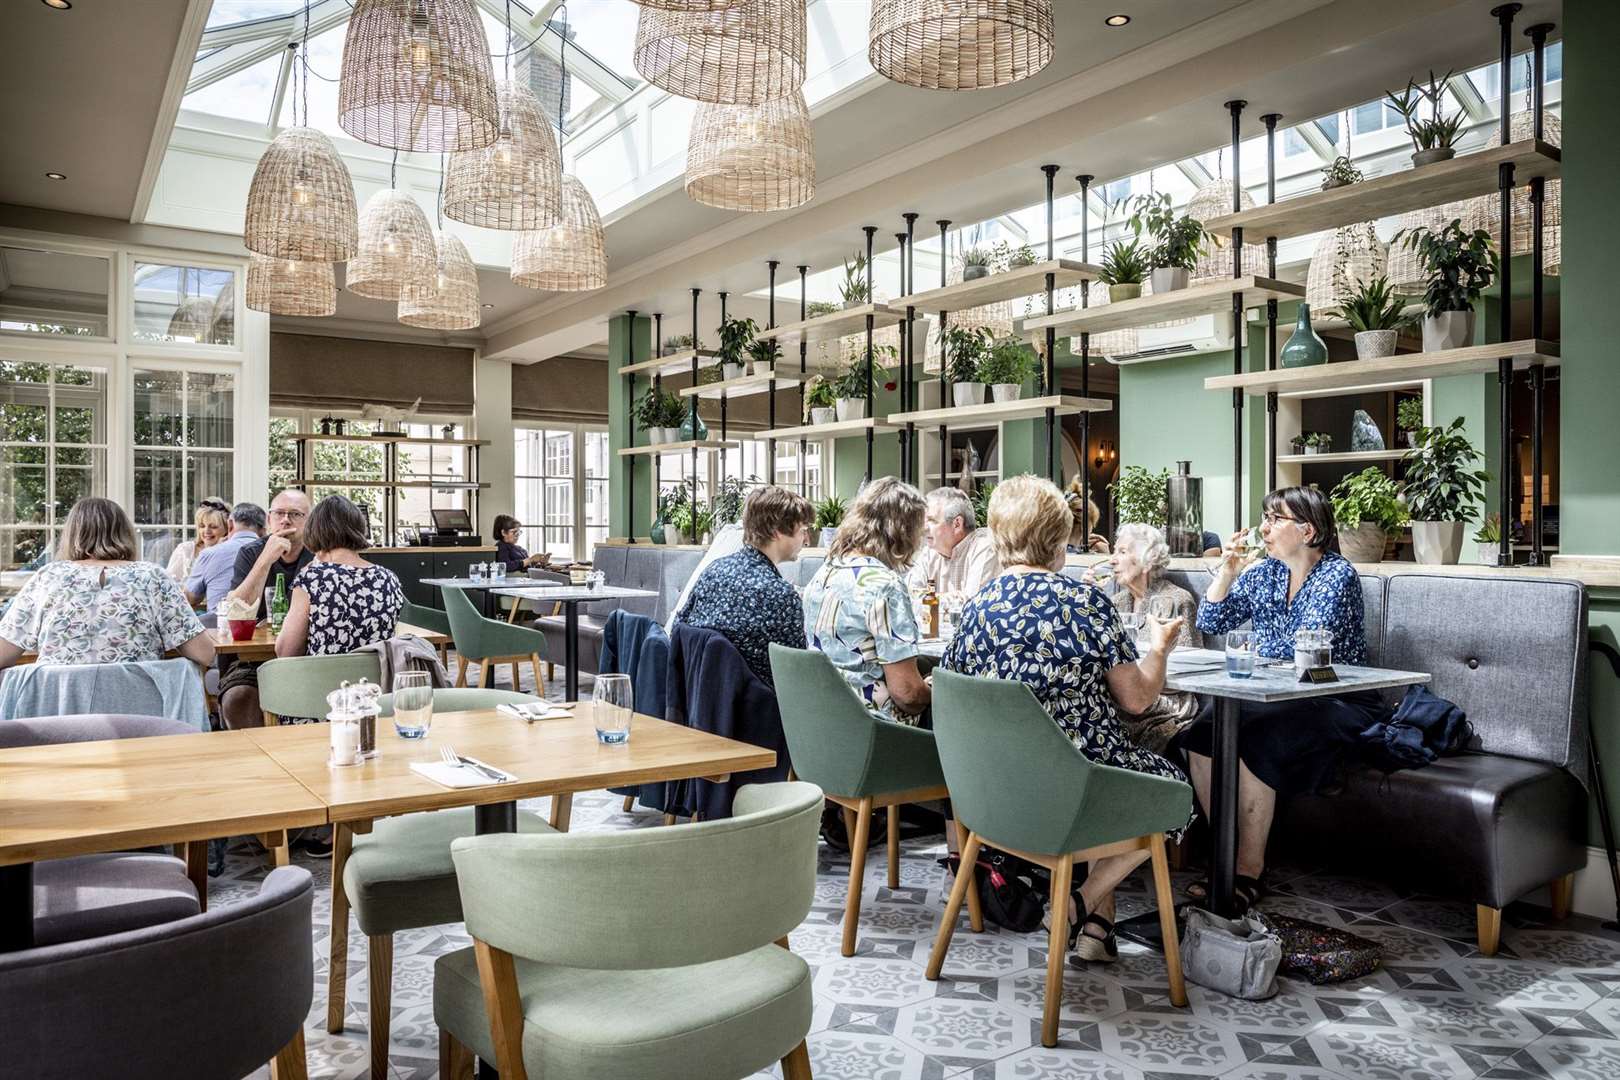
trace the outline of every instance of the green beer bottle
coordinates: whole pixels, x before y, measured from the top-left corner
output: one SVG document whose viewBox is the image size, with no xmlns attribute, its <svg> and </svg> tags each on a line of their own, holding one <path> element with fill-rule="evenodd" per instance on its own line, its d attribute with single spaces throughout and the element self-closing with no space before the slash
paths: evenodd
<svg viewBox="0 0 1620 1080">
<path fill-rule="evenodd" d="M 286 579 L 284 574 L 278 574 L 275 589 L 269 611 L 270 626 L 273 633 L 279 633 L 284 622 L 289 606 L 289 600 L 286 587 Z"/>
</svg>

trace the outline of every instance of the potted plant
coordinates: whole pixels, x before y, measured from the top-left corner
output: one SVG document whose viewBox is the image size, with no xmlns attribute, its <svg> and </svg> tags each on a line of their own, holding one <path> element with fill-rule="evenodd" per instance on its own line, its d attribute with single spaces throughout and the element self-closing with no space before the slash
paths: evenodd
<svg viewBox="0 0 1620 1080">
<path fill-rule="evenodd" d="M 1139 465 L 1126 465 L 1108 488 L 1115 502 L 1119 524 L 1140 523 L 1164 529 L 1167 517 L 1169 469 L 1154 473 Z"/>
<path fill-rule="evenodd" d="M 806 387 L 805 404 L 808 415 L 806 422 L 817 425 L 834 423 L 836 412 L 836 394 L 834 386 L 824 375 L 817 374 L 811 378 Z"/>
<path fill-rule="evenodd" d="M 683 427 L 690 419 L 690 411 L 687 405 L 678 394 L 671 391 L 665 391 L 662 396 L 662 442 L 673 443 L 682 441 Z M 698 439 L 700 435 L 694 434 L 691 438 Z"/>
<path fill-rule="evenodd" d="M 721 381 L 739 378 L 744 374 L 744 355 L 758 330 L 755 320 L 747 318 L 726 317 L 719 328 L 719 344 L 716 365 L 719 369 Z"/>
<path fill-rule="evenodd" d="M 695 340 L 691 334 L 684 334 L 667 337 L 664 341 L 664 350 L 668 353 L 695 348 Z"/>
<path fill-rule="evenodd" d="M 834 313 L 840 309 L 838 305 L 825 301 L 811 301 L 806 304 L 805 310 L 807 319 L 812 319 Z M 862 284 L 864 285 L 864 278 Z"/>
<path fill-rule="evenodd" d="M 1460 416 L 1447 427 L 1422 427 L 1415 433 L 1415 445 L 1402 459 L 1406 467 L 1403 494 L 1412 523 L 1414 546 L 1417 562 L 1428 564 L 1456 564 L 1462 544 L 1464 523 L 1472 516 L 1473 508 L 1482 500 L 1482 488 L 1490 474 L 1471 467 L 1483 457 L 1462 432 L 1464 421 Z"/>
<path fill-rule="evenodd" d="M 663 393 L 655 387 L 649 386 L 643 394 L 639 396 L 634 407 L 634 418 L 637 424 L 647 435 L 649 444 L 660 444 L 664 442 L 663 415 Z"/>
<path fill-rule="evenodd" d="M 1290 439 L 1290 443 L 1293 453 L 1297 455 L 1304 453 L 1309 436 L 1303 432 L 1294 436 Z"/>
<path fill-rule="evenodd" d="M 953 326 L 943 328 L 940 336 L 941 344 L 948 358 L 947 379 L 952 385 L 952 404 L 957 407 L 984 404 L 985 385 L 979 381 L 979 365 L 989 351 L 991 333 L 986 327 L 973 328 Z"/>
<path fill-rule="evenodd" d="M 1006 262 L 1007 269 L 1014 269 L 1034 265 L 1038 260 L 1036 254 L 1029 244 L 1025 244 L 1011 251 L 1007 257 Z"/>
<path fill-rule="evenodd" d="M 976 381 L 990 387 L 993 400 L 998 402 L 1019 400 L 1023 383 L 1034 372 L 1035 358 L 1017 338 L 1010 335 L 993 341 L 976 368 Z"/>
<path fill-rule="evenodd" d="M 1492 284 L 1499 270 L 1499 257 L 1486 230 L 1464 230 L 1458 218 L 1438 230 L 1422 226 L 1398 232 L 1393 239 L 1417 254 L 1429 276 L 1423 298 L 1425 309 L 1422 327 L 1423 349 L 1425 353 L 1463 347 L 1472 339 L 1474 308 L 1484 290 Z"/>
<path fill-rule="evenodd" d="M 820 547 L 830 547 L 845 514 L 846 502 L 837 495 L 830 495 L 814 504 L 814 524 L 818 532 Z"/>
<path fill-rule="evenodd" d="M 1473 538 L 1477 545 L 1478 560 L 1481 565 L 1490 566 L 1502 565 L 1500 546 L 1502 535 L 1500 514 L 1494 511 L 1485 515 L 1480 526 L 1475 532 Z"/>
<path fill-rule="evenodd" d="M 1317 455 L 1330 452 L 1333 440 L 1331 434 L 1318 432 L 1307 436 L 1305 443 L 1305 454 L 1310 455 Z"/>
<path fill-rule="evenodd" d="M 1127 221 L 1138 242 L 1146 231 L 1153 244 L 1146 254 L 1151 268 L 1151 280 L 1154 296 L 1187 287 L 1189 275 L 1202 249 L 1205 233 L 1200 222 L 1185 215 L 1177 215 L 1172 208 L 1170 195 L 1164 193 L 1157 195 L 1141 195 L 1134 200 L 1135 211 Z"/>
<path fill-rule="evenodd" d="M 1139 241 L 1114 241 L 1105 253 L 1099 268 L 1098 279 L 1108 286 L 1109 302 L 1114 303 L 1141 297 L 1141 283 L 1148 273 L 1147 257 Z"/>
<path fill-rule="evenodd" d="M 995 254 L 993 249 L 974 247 L 970 247 L 963 254 L 963 280 L 968 281 L 980 279 L 988 275 L 995 261 Z"/>
<path fill-rule="evenodd" d="M 1329 165 L 1321 169 L 1323 176 L 1321 189 L 1325 191 L 1359 182 L 1363 179 L 1363 174 L 1346 156 L 1340 155 Z"/>
<path fill-rule="evenodd" d="M 1423 406 L 1421 397 L 1408 397 L 1399 401 L 1396 410 L 1396 422 L 1404 443 L 1409 449 L 1413 444 L 1413 436 L 1415 431 L 1423 426 Z"/>
<path fill-rule="evenodd" d="M 683 483 L 665 496 L 667 503 L 661 511 L 666 541 L 671 544 L 678 545 L 691 543 L 693 536 L 695 509 L 688 487 Z"/>
<path fill-rule="evenodd" d="M 1411 81 L 1399 95 L 1387 91 L 1386 100 L 1402 117 L 1415 151 L 1411 157 L 1415 168 L 1453 158 L 1456 144 L 1466 114 L 1461 109 L 1451 117 L 1442 116 L 1441 102 L 1447 83 L 1455 72 L 1448 71 L 1446 75 L 1437 79 L 1431 69 L 1427 86 Z M 1430 105 L 1430 117 L 1426 120 L 1419 115 L 1425 101 Z"/>
<path fill-rule="evenodd" d="M 1353 331 L 1358 360 L 1376 359 L 1394 355 L 1400 329 L 1410 321 L 1403 313 L 1406 300 L 1390 286 L 1387 277 L 1381 275 L 1371 280 L 1356 283 L 1354 291 L 1339 298 L 1337 313 L 1347 321 Z"/>
<path fill-rule="evenodd" d="M 1374 466 L 1342 479 L 1332 490 L 1331 496 L 1341 553 L 1353 563 L 1375 563 L 1381 561 L 1388 536 L 1407 522 L 1407 510 L 1400 500 L 1397 483 L 1379 468 Z"/>
<path fill-rule="evenodd" d="M 863 352 L 853 357 L 833 384 L 837 421 L 844 421 L 864 419 L 867 415 L 868 397 L 868 362 Z M 886 372 L 876 364 L 876 358 L 885 351 L 880 347 L 873 350 L 874 358 L 871 369 L 870 384 L 874 391 L 885 388 Z"/>
<path fill-rule="evenodd" d="M 844 261 L 845 277 L 838 287 L 844 310 L 870 303 L 871 293 L 866 277 L 867 263 L 864 253 L 856 252 L 852 258 Z"/>
<path fill-rule="evenodd" d="M 751 485 L 757 485 L 762 482 L 757 475 L 751 475 L 745 480 L 741 477 L 732 476 L 722 479 L 712 502 L 712 509 L 715 523 L 723 525 L 740 522 L 743 505 Z"/>
<path fill-rule="evenodd" d="M 675 508 L 688 497 L 688 489 L 682 484 L 671 489 L 661 492 L 658 498 L 657 511 L 649 531 L 650 539 L 656 544 L 679 542 L 672 537 L 669 523 Z"/>
<path fill-rule="evenodd" d="M 747 347 L 747 352 L 752 361 L 752 374 L 757 375 L 771 375 L 774 371 L 774 367 L 781 354 L 779 343 L 775 339 L 751 341 Z"/>
</svg>

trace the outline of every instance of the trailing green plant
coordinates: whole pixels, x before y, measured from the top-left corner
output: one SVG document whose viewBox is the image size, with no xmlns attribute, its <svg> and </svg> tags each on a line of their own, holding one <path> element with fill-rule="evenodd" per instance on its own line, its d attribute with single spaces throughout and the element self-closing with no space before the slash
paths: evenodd
<svg viewBox="0 0 1620 1080">
<path fill-rule="evenodd" d="M 745 353 L 758 331 L 757 323 L 751 318 L 728 317 L 723 320 L 718 332 L 719 340 L 717 364 L 729 363 L 734 364 L 741 364 Z"/>
<path fill-rule="evenodd" d="M 691 334 L 685 334 L 668 337 L 664 340 L 664 350 L 675 352 L 695 347 L 695 340 Z"/>
<path fill-rule="evenodd" d="M 1475 531 L 1473 538 L 1476 543 L 1499 544 L 1502 538 L 1500 513 L 1494 511 L 1485 515 L 1479 528 Z"/>
<path fill-rule="evenodd" d="M 747 353 L 755 364 L 761 366 L 773 366 L 780 359 L 781 351 L 779 343 L 774 339 L 761 340 L 757 339 L 750 342 L 747 347 Z"/>
<path fill-rule="evenodd" d="M 835 406 L 837 396 L 833 382 L 829 381 L 824 375 L 817 374 L 806 384 L 805 403 L 806 410 L 813 408 L 830 408 Z"/>
<path fill-rule="evenodd" d="M 1200 222 L 1186 215 L 1177 215 L 1173 209 L 1171 198 L 1167 192 L 1156 195 L 1144 194 L 1133 199 L 1134 212 L 1126 222 L 1139 242 L 1145 231 L 1152 241 L 1152 247 L 1146 252 L 1148 261 L 1153 268 L 1193 269 L 1202 250 L 1206 234 Z"/>
<path fill-rule="evenodd" d="M 1432 318 L 1451 311 L 1472 311 L 1483 292 L 1493 283 L 1499 270 L 1499 257 L 1488 232 L 1481 230 L 1468 231 L 1461 227 L 1460 219 L 1454 219 L 1437 231 L 1425 226 L 1398 231 L 1393 239 L 1415 253 L 1429 274 L 1423 298 L 1426 314 Z"/>
<path fill-rule="evenodd" d="M 1022 384 L 1036 370 L 1036 357 L 1015 337 L 1009 335 L 993 341 L 976 368 L 976 380 L 986 384 Z"/>
<path fill-rule="evenodd" d="M 762 482 L 759 477 L 752 475 L 745 480 L 740 477 L 727 477 L 720 482 L 712 504 L 715 519 L 720 524 L 734 524 L 741 520 L 743 506 L 750 488 L 758 485 Z"/>
<path fill-rule="evenodd" d="M 674 512 L 681 506 L 689 502 L 690 498 L 689 488 L 684 482 L 664 491 L 659 494 L 657 519 L 671 525 Z"/>
<path fill-rule="evenodd" d="M 974 510 L 976 523 L 982 527 L 987 525 L 989 514 L 989 503 L 996 485 L 992 482 L 979 484 L 969 497 Z"/>
<path fill-rule="evenodd" d="M 834 313 L 839 310 L 839 305 L 826 301 L 812 301 L 807 303 L 805 308 L 806 318 L 815 318 Z M 864 284 L 864 277 L 861 282 Z"/>
<path fill-rule="evenodd" d="M 1407 301 L 1390 286 L 1387 277 L 1381 275 L 1368 281 L 1355 282 L 1354 292 L 1340 298 L 1336 313 L 1347 321 L 1354 332 L 1397 330 L 1409 324 L 1410 320 L 1403 312 Z"/>
<path fill-rule="evenodd" d="M 1348 157 L 1341 155 L 1331 163 L 1320 170 L 1323 174 L 1324 188 L 1356 183 L 1363 179 L 1363 172 L 1354 165 Z"/>
<path fill-rule="evenodd" d="M 1346 476 L 1332 489 L 1331 496 L 1336 524 L 1342 529 L 1355 528 L 1365 523 L 1375 525 L 1387 533 L 1398 529 L 1408 521 L 1408 510 L 1401 500 L 1398 484 L 1380 468 L 1371 466 L 1358 473 Z"/>
<path fill-rule="evenodd" d="M 1018 268 L 1035 264 L 1038 260 L 1036 254 L 1030 245 L 1026 244 L 1011 250 L 1006 259 L 1006 265 L 1008 269 Z"/>
<path fill-rule="evenodd" d="M 1155 473 L 1139 465 L 1126 465 L 1108 488 L 1114 500 L 1119 524 L 1138 523 L 1152 525 L 1163 530 L 1167 518 L 1168 468 Z"/>
<path fill-rule="evenodd" d="M 978 368 L 991 348 L 992 334 L 987 327 L 975 327 L 949 326 L 942 329 L 939 336 L 941 346 L 945 351 L 947 359 L 947 381 L 953 383 L 978 382 Z"/>
<path fill-rule="evenodd" d="M 1396 410 L 1397 429 L 1401 431 L 1414 431 L 1423 426 L 1423 406 L 1421 398 L 1409 397 L 1399 401 Z"/>
<path fill-rule="evenodd" d="M 838 290 L 845 305 L 865 304 L 871 301 L 871 291 L 866 279 L 867 261 L 865 254 L 857 251 L 852 258 L 844 260 L 845 279 L 838 285 Z"/>
<path fill-rule="evenodd" d="M 814 504 L 815 517 L 814 522 L 816 529 L 831 528 L 836 528 L 841 524 L 847 508 L 845 500 L 836 495 L 830 495 Z"/>
<path fill-rule="evenodd" d="M 1140 284 L 1147 276 L 1150 269 L 1147 254 L 1138 240 L 1126 241 L 1120 240 L 1111 244 L 1105 253 L 1099 268 L 1098 279 L 1107 285 L 1123 285 Z"/>
<path fill-rule="evenodd" d="M 1465 118 L 1465 112 L 1460 109 L 1452 116 L 1444 116 L 1441 111 L 1441 102 L 1447 83 L 1455 72 L 1449 70 L 1445 76 L 1437 78 L 1431 69 L 1427 85 L 1411 80 L 1401 93 L 1386 92 L 1386 100 L 1402 117 L 1416 151 L 1423 151 L 1454 147 Z M 1431 114 L 1426 120 L 1419 113 L 1426 101 L 1430 106 Z"/>
<path fill-rule="evenodd" d="M 1473 468 L 1474 463 L 1483 460 L 1481 452 L 1472 445 L 1463 431 L 1464 419 L 1458 416 L 1449 426 L 1420 427 L 1414 434 L 1414 446 L 1402 458 L 1406 467 L 1403 495 L 1413 521 L 1467 521 L 1483 497 L 1483 486 L 1490 478 L 1487 472 Z"/>
</svg>

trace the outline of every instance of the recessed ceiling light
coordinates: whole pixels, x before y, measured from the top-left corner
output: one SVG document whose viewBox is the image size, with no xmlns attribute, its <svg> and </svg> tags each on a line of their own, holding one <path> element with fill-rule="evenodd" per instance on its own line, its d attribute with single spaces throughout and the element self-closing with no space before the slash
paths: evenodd
<svg viewBox="0 0 1620 1080">
<path fill-rule="evenodd" d="M 496 306 L 491 303 L 483 303 L 482 306 L 483 309 L 492 309 Z"/>
<path fill-rule="evenodd" d="M 57 172 L 45 172 L 46 177 L 52 180 L 59 181 L 67 180 L 65 174 Z"/>
<path fill-rule="evenodd" d="M 42 0 L 45 5 L 57 10 L 69 10 L 72 6 L 71 0 Z"/>
<path fill-rule="evenodd" d="M 1123 14 L 1116 14 L 1106 17 L 1104 21 L 1107 26 L 1116 28 L 1124 26 L 1131 21 L 1131 16 Z"/>
</svg>

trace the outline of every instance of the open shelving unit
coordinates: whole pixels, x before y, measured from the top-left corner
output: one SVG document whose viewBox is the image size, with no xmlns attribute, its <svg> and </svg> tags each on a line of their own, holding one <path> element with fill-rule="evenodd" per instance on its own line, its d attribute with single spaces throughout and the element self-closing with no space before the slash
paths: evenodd
<svg viewBox="0 0 1620 1080">
<path fill-rule="evenodd" d="M 617 452 L 620 457 L 647 456 L 657 456 L 670 453 L 708 451 L 719 451 L 738 448 L 739 443 L 712 439 L 658 443 L 620 448 Z"/>
<path fill-rule="evenodd" d="M 868 417 L 856 420 L 836 421 L 825 424 L 812 424 L 770 429 L 760 433 L 759 437 L 767 439 L 787 439 L 820 440 L 859 434 L 869 431 L 894 431 L 898 425 Z"/>
<path fill-rule="evenodd" d="M 904 320 L 904 312 L 881 303 L 869 303 L 763 330 L 757 336 L 757 340 L 776 341 L 784 346 L 801 343 L 812 344 L 854 335 L 870 329 L 877 329 L 895 325 Z"/>
<path fill-rule="evenodd" d="M 896 298 L 893 307 L 909 307 L 923 313 L 942 314 L 1035 295 L 1044 291 L 1046 275 L 1051 274 L 1055 288 L 1068 288 L 1096 278 L 1100 268 L 1088 263 L 1065 259 L 1050 259 L 938 288 Z"/>
<path fill-rule="evenodd" d="M 657 376 L 680 374 L 692 370 L 694 359 L 700 365 L 706 362 L 711 362 L 720 355 L 717 351 L 706 349 L 687 349 L 621 367 L 617 372 L 622 376 L 632 376 L 642 374 Z"/>
<path fill-rule="evenodd" d="M 777 376 L 774 372 L 745 375 L 737 378 L 687 387 L 678 391 L 681 397 L 696 397 L 713 400 L 729 397 L 742 397 L 798 386 L 800 380 L 796 377 Z"/>
<path fill-rule="evenodd" d="M 1135 328 L 1232 310 L 1233 295 L 1241 293 L 1245 307 L 1257 306 L 1268 301 L 1304 299 L 1304 286 L 1263 276 L 1248 275 L 1229 281 L 1215 281 L 1172 291 L 1109 304 L 1095 308 L 1078 308 L 1023 320 L 1020 329 L 1031 336 L 1051 328 L 1055 335 L 1074 335 Z"/>
<path fill-rule="evenodd" d="M 1405 450 L 1387 450 L 1335 452 L 1314 454 L 1295 454 L 1279 455 L 1277 460 L 1281 464 L 1303 465 L 1312 464 L 1372 464 L 1397 461 L 1404 456 Z"/>
<path fill-rule="evenodd" d="M 1370 360 L 1344 361 L 1311 366 L 1206 378 L 1204 388 L 1214 390 L 1238 389 L 1249 395 L 1276 393 L 1286 396 L 1341 394 L 1411 387 L 1423 380 L 1457 375 L 1484 374 L 1497 371 L 1500 358 L 1511 358 L 1519 371 L 1537 365 L 1557 366 L 1560 362 L 1558 343 L 1542 340 L 1522 340 L 1432 352 L 1402 354 Z"/>
<path fill-rule="evenodd" d="M 989 402 L 979 405 L 957 406 L 893 414 L 887 417 L 888 424 L 898 427 L 907 424 L 923 426 L 945 424 L 953 427 L 980 426 L 1012 421 L 1043 418 L 1049 411 L 1056 416 L 1112 410 L 1112 403 L 1107 400 L 1064 395 L 1051 395 L 1005 402 Z"/>
<path fill-rule="evenodd" d="M 289 486 L 305 489 L 316 486 L 377 489 L 388 492 L 383 501 L 384 547 L 398 543 L 398 506 L 392 492 L 398 490 L 458 491 L 468 492 L 469 514 L 474 521 L 478 520 L 477 500 L 480 492 L 490 485 L 479 481 L 479 451 L 490 444 L 490 440 L 471 438 L 440 438 L 382 431 L 376 434 L 301 432 L 291 435 L 295 450 L 294 480 L 289 481 Z M 323 478 L 309 475 L 314 469 L 309 447 L 311 443 L 372 444 L 383 448 L 383 476 L 375 479 L 355 479 L 347 477 Z M 463 451 L 466 480 L 399 480 L 399 446 L 419 446 L 454 448 Z"/>
</svg>

